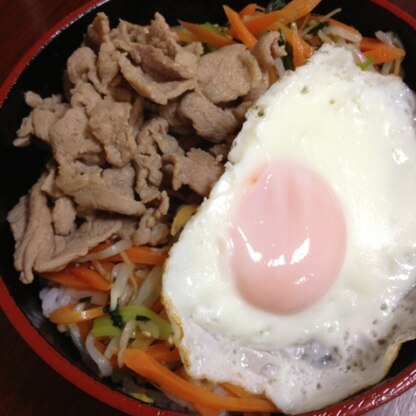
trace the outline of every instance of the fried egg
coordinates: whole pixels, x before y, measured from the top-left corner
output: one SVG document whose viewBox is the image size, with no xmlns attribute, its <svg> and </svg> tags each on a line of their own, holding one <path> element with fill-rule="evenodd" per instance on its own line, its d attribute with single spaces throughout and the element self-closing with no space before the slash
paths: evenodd
<svg viewBox="0 0 416 416">
<path fill-rule="evenodd" d="M 399 78 L 362 70 L 354 62 L 353 55 L 345 48 L 325 45 L 304 66 L 285 76 L 271 87 L 248 112 L 247 119 L 231 150 L 225 172 L 172 247 L 164 272 L 162 296 L 186 370 L 193 378 L 233 383 L 257 394 L 264 394 L 285 413 L 292 414 L 314 410 L 340 400 L 382 379 L 392 364 L 402 343 L 416 336 L 415 304 L 416 228 L 416 160 L 415 99 L 413 93 Z"/>
</svg>

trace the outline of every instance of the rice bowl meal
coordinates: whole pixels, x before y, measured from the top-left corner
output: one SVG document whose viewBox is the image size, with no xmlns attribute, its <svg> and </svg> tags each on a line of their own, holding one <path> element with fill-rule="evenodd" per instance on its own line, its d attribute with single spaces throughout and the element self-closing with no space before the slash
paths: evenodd
<svg viewBox="0 0 416 416">
<path fill-rule="evenodd" d="M 182 20 L 170 23 L 158 10 L 146 25 L 120 19 L 114 26 L 104 12 L 99 12 L 85 30 L 84 42 L 68 56 L 61 93 L 47 96 L 28 90 L 24 99 L 30 111 L 15 134 L 14 147 L 41 146 L 49 156 L 41 174 L 28 193 L 21 197 L 7 216 L 15 242 L 14 265 L 23 284 L 37 283 L 43 315 L 73 342 L 83 360 L 99 377 L 109 379 L 127 395 L 154 407 L 209 416 L 231 412 L 299 414 L 324 408 L 378 383 L 387 375 L 405 342 L 415 339 L 416 227 L 413 216 L 416 199 L 416 105 L 414 92 L 403 81 L 406 52 L 397 33 L 386 30 L 364 35 L 349 22 L 337 18 L 342 9 L 335 8 L 326 13 L 316 11 L 322 0 L 271 1 L 267 4 L 248 4 L 238 9 L 223 5 L 223 20 L 200 23 Z"/>
</svg>

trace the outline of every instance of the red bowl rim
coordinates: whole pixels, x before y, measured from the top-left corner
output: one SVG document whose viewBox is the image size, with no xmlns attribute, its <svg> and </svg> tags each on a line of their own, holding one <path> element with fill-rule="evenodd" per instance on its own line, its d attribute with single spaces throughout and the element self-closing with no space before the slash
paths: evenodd
<svg viewBox="0 0 416 416">
<path fill-rule="evenodd" d="M 114 390 L 85 373 L 69 361 L 54 348 L 49 343 L 30 322 L 11 296 L 1 276 L 0 277 L 0 306 L 9 320 L 25 341 L 35 352 L 42 359 L 59 374 L 77 387 L 96 399 L 108 405 L 129 415 L 154 416 L 177 416 L 178 413 L 149 406 Z M 393 399 L 416 385 L 416 364 L 413 364 L 397 375 L 374 387 L 370 390 L 319 411 L 307 412 L 302 416 L 336 416 L 344 414 L 361 415 Z M 0 88 L 0 109 L 16 81 L 28 64 L 51 39 L 82 15 L 111 0 L 91 0 L 84 5 L 76 9 L 61 20 L 49 30 L 28 50 L 14 67 Z M 416 28 L 416 18 L 388 0 L 369 0 L 395 15 L 414 29 Z"/>
</svg>

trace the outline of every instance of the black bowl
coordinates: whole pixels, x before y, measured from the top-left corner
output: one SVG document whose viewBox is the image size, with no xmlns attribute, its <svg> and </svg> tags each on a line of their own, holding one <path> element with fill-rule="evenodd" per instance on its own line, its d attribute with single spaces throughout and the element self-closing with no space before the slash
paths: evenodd
<svg viewBox="0 0 416 416">
<path fill-rule="evenodd" d="M 175 414 L 167 409 L 160 409 L 145 405 L 127 396 L 108 380 L 101 380 L 83 363 L 77 350 L 66 336 L 57 331 L 56 327 L 43 317 L 38 296 L 39 287 L 36 282 L 31 285 L 23 285 L 19 280 L 12 261 L 14 242 L 6 220 L 7 213 L 38 178 L 49 157 L 48 153 L 37 147 L 13 148 L 12 142 L 23 118 L 30 112 L 24 101 L 24 91 L 31 90 L 44 97 L 62 92 L 62 76 L 68 56 L 80 45 L 87 27 L 98 11 L 106 12 L 113 27 L 120 18 L 142 24 L 150 20 L 156 10 L 160 11 L 171 24 L 179 19 L 196 22 L 223 20 L 222 0 L 156 0 L 152 1 L 122 0 L 111 0 L 89 5 L 71 14 L 36 43 L 15 68 L 0 89 L 0 192 L 1 196 L 0 216 L 0 303 L 9 319 L 33 349 L 60 374 L 94 397 L 128 414 L 150 416 Z M 404 62 L 405 80 L 412 89 L 416 90 L 416 60 L 412 52 L 416 50 L 416 38 L 415 34 L 416 20 L 387 1 L 381 0 L 324 0 L 317 10 L 327 13 L 337 7 L 343 7 L 339 19 L 355 26 L 365 35 L 371 36 L 377 30 L 392 30 L 398 33 L 408 54 Z M 396 362 L 385 380 L 378 385 L 354 397 L 323 410 L 310 413 L 316 415 L 362 414 L 386 402 L 416 384 L 416 340 L 404 345 Z M 226 3 L 237 9 L 242 7 L 244 1 L 230 0 Z"/>
</svg>

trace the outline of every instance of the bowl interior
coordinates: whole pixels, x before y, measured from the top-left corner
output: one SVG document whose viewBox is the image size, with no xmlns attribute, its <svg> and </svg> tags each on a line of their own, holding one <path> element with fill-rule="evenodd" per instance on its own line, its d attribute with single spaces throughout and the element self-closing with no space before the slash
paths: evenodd
<svg viewBox="0 0 416 416">
<path fill-rule="evenodd" d="M 62 92 L 62 76 L 67 58 L 81 43 L 87 26 L 98 11 L 104 11 L 109 17 L 113 27 L 120 18 L 142 24 L 148 22 L 156 10 L 160 11 L 170 23 L 174 24 L 178 18 L 194 22 L 215 21 L 223 21 L 222 0 L 175 0 L 175 2 L 167 0 L 142 1 L 132 0 L 110 0 L 86 12 L 51 38 L 48 42 L 27 65 L 6 96 L 0 112 L 0 191 L 1 197 L 0 214 L 0 274 L 9 294 L 31 324 L 35 327 L 48 343 L 59 351 L 67 360 L 94 379 L 95 375 L 81 360 L 80 356 L 70 340 L 45 319 L 42 314 L 37 294 L 39 286 L 36 282 L 31 285 L 24 285 L 20 283 L 12 261 L 14 243 L 6 219 L 7 213 L 37 179 L 49 157 L 48 151 L 35 146 L 16 149 L 11 145 L 21 121 L 29 112 L 23 97 L 25 91 L 32 90 L 44 97 Z M 416 37 L 413 29 L 398 17 L 370 1 L 356 0 L 324 0 L 319 7 L 320 12 L 328 12 L 337 7 L 343 7 L 338 19 L 351 23 L 358 28 L 366 35 L 371 35 L 377 30 L 392 30 L 398 33 L 407 51 L 416 51 Z M 416 342 L 409 342 L 404 345 L 399 356 L 388 377 L 393 377 L 416 362 Z M 416 60 L 410 52 L 404 61 L 405 80 L 412 89 L 416 90 Z M 243 6 L 244 1 L 230 0 L 226 3 L 237 9 Z M 101 380 L 104 384 L 117 389 L 109 380 Z M 358 400 L 364 395 L 359 395 Z"/>
</svg>

